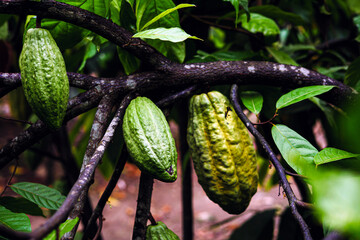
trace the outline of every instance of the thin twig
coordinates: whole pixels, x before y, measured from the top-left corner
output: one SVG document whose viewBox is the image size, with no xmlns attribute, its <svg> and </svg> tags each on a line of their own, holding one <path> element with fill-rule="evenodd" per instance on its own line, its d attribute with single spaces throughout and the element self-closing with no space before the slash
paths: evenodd
<svg viewBox="0 0 360 240">
<path fill-rule="evenodd" d="M 298 211 L 296 207 L 296 203 L 297 199 L 286 177 L 285 170 L 276 157 L 275 153 L 273 151 L 270 146 L 265 139 L 246 116 L 242 111 L 241 107 L 238 101 L 238 87 L 235 83 L 231 88 L 231 101 L 237 114 L 247 128 L 251 133 L 261 144 L 268 156 L 270 160 L 275 167 L 279 176 L 281 184 L 287 197 L 291 211 L 296 220 L 300 226 L 305 240 L 310 240 L 312 239 L 309 228 L 303 218 Z"/>
<path fill-rule="evenodd" d="M 308 179 L 308 177 L 298 174 L 290 172 L 290 171 L 285 170 L 285 173 L 288 175 L 300 178 L 307 179 Z"/>
<path fill-rule="evenodd" d="M 0 115 L 0 119 L 8 121 L 19 122 L 20 123 L 32 125 L 33 123 L 29 121 L 23 120 L 21 120 L 9 118 L 1 117 Z"/>
<path fill-rule="evenodd" d="M 125 145 L 123 145 L 123 149 L 121 155 L 116 164 L 115 169 L 108 184 L 105 189 L 100 198 L 91 216 L 87 225 L 87 227 L 84 232 L 83 239 L 89 239 L 93 237 L 93 233 L 95 232 L 96 228 L 95 224 L 96 220 L 102 216 L 102 212 L 114 188 L 115 188 L 118 181 L 124 168 L 126 161 L 128 157 L 129 156 Z"/>
<path fill-rule="evenodd" d="M 103 218 L 102 214 L 101 214 L 98 219 L 99 219 L 99 226 L 95 235 L 93 239 L 93 240 L 97 240 L 99 237 L 101 233 L 103 225 Z"/>
<path fill-rule="evenodd" d="M 149 215 L 149 219 L 151 223 L 151 225 L 157 225 L 157 223 L 152 214 L 150 210 Z"/>
<path fill-rule="evenodd" d="M 6 185 L 0 195 L 0 197 L 2 197 L 6 190 L 10 185 L 13 178 L 15 176 L 18 165 L 18 158 L 16 158 L 16 161 L 14 169 Z"/>
</svg>

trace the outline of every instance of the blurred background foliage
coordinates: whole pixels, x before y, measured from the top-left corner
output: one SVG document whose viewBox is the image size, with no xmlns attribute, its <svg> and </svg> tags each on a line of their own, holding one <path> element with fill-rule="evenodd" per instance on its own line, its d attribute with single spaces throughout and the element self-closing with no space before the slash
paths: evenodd
<svg viewBox="0 0 360 240">
<path fill-rule="evenodd" d="M 134 1 L 117 0 L 101 1 L 63 1 L 90 11 L 107 18 L 134 33 L 148 20 L 167 9 L 182 3 L 196 4 L 196 8 L 188 8 L 173 12 L 157 23 L 157 26 L 168 27 L 179 26 L 191 35 L 203 39 L 204 41 L 189 40 L 185 42 L 175 43 L 156 40 L 145 40 L 173 61 L 188 63 L 218 61 L 268 61 L 301 66 L 311 69 L 347 84 L 360 92 L 360 0 L 275 0 L 229 1 L 215 0 L 173 1 L 167 0 L 149 1 L 160 3 L 147 6 L 142 16 L 135 12 Z M 326 164 L 320 168 L 325 172 L 314 179 L 313 186 L 296 180 L 301 193 L 305 201 L 314 201 L 317 207 L 316 212 L 319 220 L 325 220 L 324 233 L 333 229 L 345 233 L 352 239 L 360 239 L 360 182 L 359 178 L 360 168 L 359 159 L 353 158 Z M 327 146 L 335 147 L 355 153 L 360 153 L 360 106 L 345 107 L 332 105 L 316 98 L 299 103 L 279 111 L 279 116 L 272 122 L 285 124 L 305 138 L 319 150 Z M 68 71 L 104 77 L 115 77 L 148 69 L 138 59 L 105 39 L 85 29 L 63 22 L 47 19 L 43 19 L 42 26 L 50 30 L 63 53 Z M 19 72 L 16 60 L 21 51 L 22 39 L 22 31 L 35 26 L 35 16 L 22 17 L 9 15 L 0 15 L 0 51 L 2 55 L 0 66 L 2 72 Z M 251 226 L 257 226 L 256 233 L 261 235 L 251 234 L 248 239 L 268 239 L 263 237 L 273 233 L 273 218 L 276 214 L 281 219 L 279 239 L 298 239 L 302 237 L 287 210 L 281 214 L 273 209 L 256 215 L 240 228 L 235 230 L 230 239 L 236 239 L 251 230 Z M 68 136 L 76 163 L 79 168 L 87 145 L 95 109 L 80 116 L 68 126 Z M 274 115 L 276 99 L 291 89 L 259 86 L 240 86 L 241 91 L 250 90 L 259 92 L 264 98 L 263 109 L 258 116 L 261 121 L 266 121 Z M 258 163 L 261 189 L 269 189 L 278 183 L 277 174 L 269 167 L 269 163 L 259 146 L 258 151 L 259 159 Z M 10 93 L 11 112 L 15 118 L 36 120 L 19 89 Z M 109 178 L 123 141 L 120 136 L 113 141 L 100 165 L 100 169 L 105 178 Z M 24 155 L 29 165 L 34 170 L 40 162 L 43 154 L 29 149 Z M 303 211 L 313 220 L 312 230 L 315 236 L 321 236 L 323 229 L 316 220 L 311 218 L 310 211 Z M 271 143 L 271 125 L 265 125 L 258 128 Z M 176 111 L 186 111 L 178 106 L 169 117 L 178 122 L 179 115 Z M 45 139 L 32 148 L 40 149 L 49 142 Z M 80 90 L 71 88 L 71 96 L 78 94 Z M 219 89 L 228 95 L 228 87 L 220 87 Z M 291 171 L 285 161 L 281 162 Z M 310 197 L 309 192 L 314 193 L 313 198 Z"/>
</svg>

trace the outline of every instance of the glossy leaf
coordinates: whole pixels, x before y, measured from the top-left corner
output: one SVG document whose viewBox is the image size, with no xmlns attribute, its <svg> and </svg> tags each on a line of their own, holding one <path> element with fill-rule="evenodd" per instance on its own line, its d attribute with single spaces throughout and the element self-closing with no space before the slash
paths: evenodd
<svg viewBox="0 0 360 240">
<path fill-rule="evenodd" d="M 136 2 L 135 10 L 136 18 L 136 29 L 139 30 L 142 26 L 155 17 L 168 9 L 175 7 L 175 4 L 170 0 L 140 0 Z M 156 49 L 164 55 L 172 60 L 180 63 L 184 61 L 185 57 L 185 45 L 183 42 L 179 42 L 175 43 L 167 41 L 163 41 L 158 39 L 145 39 L 145 41 Z M 180 27 L 179 17 L 177 11 L 174 11 L 152 24 L 152 28 L 157 28 L 161 27 L 164 28 Z"/>
<path fill-rule="evenodd" d="M 76 217 L 75 219 L 69 219 L 67 220 L 59 226 L 59 238 L 60 238 L 66 233 L 70 232 L 78 222 L 79 220 L 80 219 Z M 56 230 L 54 230 L 44 238 L 42 239 L 45 240 L 57 240 L 56 235 Z"/>
<path fill-rule="evenodd" d="M 291 129 L 284 125 L 278 124 L 273 126 L 271 131 L 274 141 L 282 156 L 288 164 L 290 166 L 299 174 L 304 176 L 311 177 L 315 169 L 315 165 L 313 160 L 315 156 L 319 151 L 304 138 L 300 135 Z"/>
<path fill-rule="evenodd" d="M 276 35 L 280 33 L 280 30 L 277 24 L 271 19 L 256 13 L 252 13 L 250 14 L 251 16 L 250 21 L 247 22 L 247 18 L 245 14 L 240 15 L 239 19 L 241 22 L 241 26 L 245 29 L 253 33 L 261 33 L 265 36 L 271 36 Z"/>
<path fill-rule="evenodd" d="M 61 194 L 60 192 L 54 189 L 41 184 L 28 182 L 21 182 L 13 184 L 10 187 L 13 191 L 32 202 L 36 204 L 40 207 L 49 208 L 47 209 L 57 210 L 62 204 L 66 197 L 62 195 Z"/>
<path fill-rule="evenodd" d="M 148 27 L 155 22 L 169 14 L 179 9 L 184 8 L 191 7 L 195 7 L 195 5 L 193 4 L 180 4 L 176 6 L 176 7 L 168 9 L 165 11 L 161 13 L 152 19 L 143 26 L 142 27 L 140 31 L 141 31 Z"/>
<path fill-rule="evenodd" d="M 279 98 L 276 104 L 276 108 L 279 109 L 286 107 L 293 104 L 304 100 L 324 93 L 329 91 L 335 86 L 328 86 L 318 85 L 316 86 L 312 86 L 304 87 L 293 90 L 286 94 L 285 94 Z"/>
<path fill-rule="evenodd" d="M 134 38 L 151 39 L 159 39 L 165 41 L 170 41 L 175 43 L 184 41 L 189 38 L 194 39 L 200 40 L 200 39 L 194 36 L 192 36 L 188 34 L 183 30 L 180 28 L 175 28 L 158 28 L 146 30 L 137 33 L 133 35 Z"/>
<path fill-rule="evenodd" d="M 136 28 L 138 32 L 139 31 L 144 28 L 142 27 L 154 18 L 167 10 L 176 7 L 172 0 L 137 0 L 135 8 L 136 22 Z M 177 11 L 174 11 L 164 17 L 153 23 L 152 28 L 163 27 L 167 28 L 176 27 L 180 27 L 179 18 Z"/>
<path fill-rule="evenodd" d="M 24 198 L 18 198 L 7 196 L 0 198 L 0 205 L 1 205 L 5 207 L 11 211 L 15 213 L 23 213 L 28 214 L 34 216 L 40 216 L 45 217 L 41 209 L 34 203 Z"/>
<path fill-rule="evenodd" d="M 245 92 L 241 92 L 240 96 L 243 103 L 248 110 L 256 114 L 259 114 L 262 108 L 263 104 L 263 98 L 261 94 L 257 92 L 253 91 L 243 91 Z"/>
<path fill-rule="evenodd" d="M 360 234 L 360 176 L 349 172 L 339 171 L 332 171 L 319 174 L 312 180 L 313 192 L 313 196 L 315 204 L 315 214 L 322 220 L 326 227 L 339 231 L 353 237 L 352 239 L 357 239 Z"/>
<path fill-rule="evenodd" d="M 23 232 L 31 232 L 31 228 L 30 219 L 23 213 L 15 213 L 0 205 L 0 224 L 12 229 L 15 230 Z"/>
<path fill-rule="evenodd" d="M 334 148 L 327 147 L 322 150 L 317 154 L 315 155 L 314 159 L 314 163 L 317 165 L 323 164 L 340 160 L 349 158 L 358 157 L 360 154 L 356 154 L 352 153 L 342 150 Z"/>
<path fill-rule="evenodd" d="M 298 66 L 298 63 L 294 60 L 292 59 L 290 55 L 283 51 L 275 49 L 276 48 L 270 47 L 266 47 L 267 51 L 273 56 L 278 63 L 288 64 L 291 65 Z"/>
</svg>

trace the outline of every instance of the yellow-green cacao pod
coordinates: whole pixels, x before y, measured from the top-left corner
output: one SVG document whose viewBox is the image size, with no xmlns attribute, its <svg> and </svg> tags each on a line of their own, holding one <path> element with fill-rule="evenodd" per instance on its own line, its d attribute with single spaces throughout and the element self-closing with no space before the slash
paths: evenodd
<svg viewBox="0 0 360 240">
<path fill-rule="evenodd" d="M 238 214 L 244 211 L 247 207 L 252 197 L 257 190 L 258 179 L 255 152 L 252 141 L 246 128 L 235 112 L 228 99 L 223 95 L 215 90 L 206 94 L 196 95 L 191 98 L 189 109 L 189 117 L 187 139 L 189 145 L 194 166 L 200 184 L 210 199 L 219 205 L 222 209 L 231 214 Z"/>
<path fill-rule="evenodd" d="M 150 225 L 147 227 L 146 234 L 146 240 L 180 240 L 180 238 L 173 232 L 163 223 L 160 221 L 156 223 L 158 224 L 156 225 Z"/>
<path fill-rule="evenodd" d="M 128 151 L 134 162 L 139 168 L 141 170 L 151 175 L 157 179 L 166 182 L 174 182 L 177 178 L 177 153 L 174 139 L 172 136 L 167 120 L 161 110 L 149 99 L 145 97 L 138 97 L 131 101 L 125 112 L 123 123 L 123 135 Z"/>
<path fill-rule="evenodd" d="M 61 126 L 65 115 L 69 94 L 69 83 L 63 57 L 56 43 L 48 30 L 37 28 L 29 29 L 26 34 L 22 51 L 20 55 L 19 64 L 21 75 L 22 84 L 27 101 L 37 116 L 49 127 L 55 129 Z"/>
</svg>

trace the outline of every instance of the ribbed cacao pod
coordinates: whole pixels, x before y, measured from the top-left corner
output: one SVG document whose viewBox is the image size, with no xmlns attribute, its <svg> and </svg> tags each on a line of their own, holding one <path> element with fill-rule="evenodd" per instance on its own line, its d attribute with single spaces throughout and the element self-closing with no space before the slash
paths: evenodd
<svg viewBox="0 0 360 240">
<path fill-rule="evenodd" d="M 180 240 L 180 238 L 173 232 L 163 223 L 160 221 L 156 223 L 158 224 L 156 225 L 150 225 L 147 227 L 146 234 L 146 240 Z"/>
<path fill-rule="evenodd" d="M 56 43 L 48 30 L 37 28 L 27 30 L 19 61 L 19 65 L 21 72 L 21 79 L 26 99 L 34 112 L 45 124 L 51 128 L 56 129 L 61 126 L 65 115 L 69 94 L 69 82 L 63 57 Z"/>
<path fill-rule="evenodd" d="M 151 175 L 157 179 L 166 182 L 174 182 L 177 178 L 177 153 L 174 139 L 172 136 L 167 120 L 161 110 L 149 99 L 145 97 L 138 97 L 131 101 L 125 112 L 123 123 L 123 133 L 125 142 L 130 155 L 139 169 Z"/>
<path fill-rule="evenodd" d="M 246 128 L 235 112 L 228 99 L 223 95 L 215 90 L 206 94 L 196 95 L 191 98 L 189 109 L 189 117 L 187 139 L 189 145 L 194 166 L 200 184 L 206 193 L 210 200 L 218 204 L 222 209 L 231 214 L 238 214 L 244 211 L 247 207 L 252 197 L 257 190 L 258 179 L 255 152 L 252 141 Z"/>
</svg>

